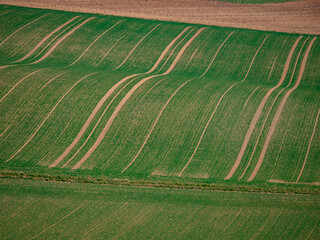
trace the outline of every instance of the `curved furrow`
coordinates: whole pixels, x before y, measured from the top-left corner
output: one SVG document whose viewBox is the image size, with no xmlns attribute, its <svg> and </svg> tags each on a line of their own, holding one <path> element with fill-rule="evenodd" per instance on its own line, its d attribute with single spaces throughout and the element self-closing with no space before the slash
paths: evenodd
<svg viewBox="0 0 320 240">
<path fill-rule="evenodd" d="M 42 46 L 45 41 L 46 41 L 54 34 L 73 21 L 78 18 L 80 17 L 78 16 L 76 17 L 75 17 L 69 20 L 63 24 L 58 27 L 44 38 L 25 56 L 22 58 L 16 61 L 12 62 L 13 63 L 17 63 L 22 61 L 28 58 L 36 51 L 37 51 L 38 48 Z"/>
<path fill-rule="evenodd" d="M 114 85 L 101 99 L 94 109 L 85 123 L 76 137 L 73 141 L 58 159 L 57 159 L 48 167 L 54 167 L 60 163 L 67 155 L 73 148 L 78 142 L 88 127 L 99 110 L 103 105 L 104 103 L 111 95 L 121 84 L 134 77 L 143 75 L 148 74 L 154 71 L 158 66 L 161 61 L 172 46 L 190 27 L 186 27 L 176 38 L 174 38 L 170 43 L 164 50 L 152 68 L 147 72 L 143 73 L 139 73 L 128 76 L 124 78 Z"/>
<path fill-rule="evenodd" d="M 134 86 L 126 95 L 121 101 L 116 108 L 112 114 L 106 125 L 93 145 L 85 155 L 72 169 L 77 169 L 87 160 L 100 144 L 104 138 L 109 129 L 113 123 L 114 120 L 124 105 L 131 96 L 142 84 L 151 79 L 159 76 L 163 76 L 168 74 L 173 70 L 177 63 L 180 59 L 184 52 L 187 48 L 193 41 L 205 28 L 201 28 L 201 29 L 197 31 L 195 35 L 186 43 L 180 51 L 171 65 L 167 70 L 167 71 L 161 74 L 154 75 L 147 77 L 143 79 Z"/>
<path fill-rule="evenodd" d="M 288 98 L 293 91 L 299 86 L 301 79 L 303 75 L 307 60 L 309 53 L 313 44 L 316 39 L 316 37 L 314 37 L 311 41 L 305 53 L 300 70 L 298 77 L 298 78 L 294 87 L 288 91 L 282 100 L 273 119 L 268 133 L 264 144 L 260 155 L 257 163 L 252 173 L 248 179 L 247 181 L 252 181 L 255 177 L 259 170 L 262 164 L 271 139 L 274 132 L 279 119 L 285 104 Z"/>
<path fill-rule="evenodd" d="M 96 17 L 92 17 L 87 19 L 78 25 L 66 34 L 55 43 L 54 46 L 52 46 L 48 52 L 44 54 L 41 58 L 32 63 L 33 64 L 35 64 L 41 62 L 47 58 L 55 49 L 59 45 L 69 36 L 75 32 L 78 29 L 85 24 L 91 20 L 95 18 Z"/>
<path fill-rule="evenodd" d="M 15 153 L 7 160 L 4 162 L 7 162 L 14 158 L 33 138 L 40 129 L 44 124 L 53 112 L 64 98 L 74 87 L 85 79 L 94 74 L 96 73 L 92 73 L 90 74 L 89 74 L 84 77 L 83 77 L 70 87 L 65 93 L 58 101 L 48 114 L 35 131 L 24 144 L 23 146 L 19 148 L 19 150 Z M 63 75 L 61 74 L 56 77 Z"/>
</svg>

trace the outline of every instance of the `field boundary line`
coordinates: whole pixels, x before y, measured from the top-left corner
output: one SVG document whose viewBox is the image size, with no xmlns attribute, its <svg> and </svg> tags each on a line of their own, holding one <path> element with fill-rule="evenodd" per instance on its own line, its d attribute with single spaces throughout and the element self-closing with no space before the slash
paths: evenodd
<svg viewBox="0 0 320 240">
<path fill-rule="evenodd" d="M 82 237 L 87 235 L 100 226 L 106 221 L 110 219 L 110 218 L 114 216 L 127 205 L 128 205 L 128 202 L 125 202 L 124 204 L 109 216 L 106 218 L 101 222 L 94 227 L 90 230 L 84 234 L 83 233 Z"/>
<path fill-rule="evenodd" d="M 81 23 L 75 27 L 58 40 L 50 49 L 47 53 L 46 53 L 40 58 L 31 64 L 35 64 L 40 62 L 46 59 L 55 49 L 63 41 L 69 36 L 75 32 L 78 29 L 85 24 L 91 20 L 95 18 L 96 17 L 92 17 L 85 20 Z"/>
<path fill-rule="evenodd" d="M 105 31 L 96 38 L 85 50 L 74 62 L 67 66 L 71 66 L 73 65 L 80 60 L 91 47 L 94 43 L 100 39 L 103 35 L 112 29 L 121 22 L 125 20 L 119 20 L 119 21 Z"/>
<path fill-rule="evenodd" d="M 247 77 L 251 69 L 251 67 L 257 55 L 265 41 L 268 37 L 270 35 L 267 35 L 258 49 L 255 54 L 252 60 L 249 68 L 246 75 L 241 82 L 237 82 L 230 86 L 223 94 L 220 98 L 213 111 L 203 130 L 199 140 L 191 156 L 186 164 L 183 168 L 178 175 L 180 177 L 188 166 L 192 160 L 198 149 L 199 145 L 200 145 L 206 131 L 220 103 L 226 94 L 236 85 L 243 82 Z"/>
<path fill-rule="evenodd" d="M 95 116 L 104 103 L 118 87 L 129 79 L 137 76 L 144 75 L 148 74 L 154 71 L 171 47 L 183 34 L 190 27 L 186 27 L 178 36 L 173 39 L 170 43 L 164 50 L 152 68 L 148 71 L 144 73 L 139 73 L 128 76 L 122 79 L 109 89 L 105 95 L 103 96 L 95 107 L 77 135 L 73 141 L 68 147 L 49 167 L 54 167 L 62 161 L 67 154 L 71 151 L 81 138 L 89 126 Z"/>
<path fill-rule="evenodd" d="M 238 168 L 249 143 L 251 136 L 253 132 L 256 127 L 256 125 L 259 120 L 264 109 L 266 103 L 273 92 L 282 85 L 287 75 L 292 58 L 294 52 L 295 52 L 296 48 L 302 37 L 301 35 L 295 42 L 291 48 L 285 64 L 283 70 L 282 75 L 277 85 L 271 88 L 266 94 L 261 101 L 252 119 L 248 130 L 243 141 L 242 145 L 235 163 L 229 173 L 225 179 L 230 179 Z M 242 174 L 238 180 L 242 179 L 242 178 L 250 165 L 261 135 L 264 128 L 265 123 L 266 123 L 272 108 L 275 100 L 269 110 L 262 127 L 261 128 L 260 133 L 253 151 L 245 169 Z M 302 50 L 304 45 L 303 45 L 299 53 L 298 60 Z M 294 68 L 293 73 L 296 72 Z M 274 99 L 276 100 L 279 95 Z M 269 75 L 270 77 L 271 71 Z"/>
<path fill-rule="evenodd" d="M 46 69 L 38 69 L 40 70 L 32 71 L 34 72 L 28 74 L 28 75 L 24 77 L 9 90 L 9 92 L 8 92 L 0 99 L 0 103 L 14 90 L 17 86 L 27 78 L 32 75 L 40 71 L 44 70 Z"/>
<path fill-rule="evenodd" d="M 29 239 L 33 239 L 40 235 L 46 231 L 54 226 L 68 217 L 74 213 L 78 210 L 83 206 L 83 204 L 81 205 L 74 210 L 72 211 L 68 214 L 59 220 L 55 223 L 51 225 L 36 235 Z"/>
<path fill-rule="evenodd" d="M 100 144 L 113 123 L 118 114 L 127 101 L 131 96 L 142 84 L 151 79 L 159 76 L 163 76 L 169 74 L 174 68 L 179 60 L 182 56 L 184 52 L 187 48 L 193 41 L 205 28 L 200 28 L 194 35 L 183 47 L 179 52 L 175 59 L 167 71 L 161 74 L 152 75 L 148 77 L 144 78 L 135 85 L 125 96 L 118 105 L 110 117 L 107 123 L 92 147 L 91 147 L 85 155 L 72 169 L 77 169 L 87 160 Z"/>
<path fill-rule="evenodd" d="M 119 69 L 127 60 L 132 54 L 135 50 L 146 37 L 150 35 L 153 31 L 161 25 L 162 24 L 158 24 L 141 39 L 140 40 L 129 53 L 129 54 L 122 62 L 119 66 L 114 69 L 115 70 Z"/>
<path fill-rule="evenodd" d="M 257 163 L 252 173 L 247 181 L 252 181 L 255 177 L 259 170 L 262 164 L 267 150 L 272 137 L 281 114 L 285 104 L 287 100 L 290 95 L 299 85 L 303 75 L 308 56 L 314 41 L 318 38 L 314 37 L 309 44 L 303 58 L 302 63 L 298 77 L 298 78 L 294 87 L 289 90 L 284 97 L 281 102 L 274 117 L 272 122 L 268 133 L 264 144 Z"/>
<path fill-rule="evenodd" d="M 76 19 L 80 17 L 78 16 L 76 17 L 75 17 L 69 20 L 63 24 L 61 25 L 49 34 L 38 43 L 27 55 L 20 59 L 16 61 L 15 61 L 11 63 L 14 63 L 20 62 L 26 59 L 32 55 L 38 48 L 54 34 L 67 25 Z"/>
<path fill-rule="evenodd" d="M 170 97 L 160 111 L 156 119 L 153 124 L 149 130 L 149 131 L 143 143 L 138 152 L 132 160 L 122 171 L 122 173 L 128 169 L 135 161 L 136 159 L 140 154 L 147 142 L 150 136 L 153 131 L 154 128 L 161 116 L 164 110 L 170 102 L 171 100 L 177 93 L 180 89 L 192 80 L 194 80 L 195 79 L 191 79 L 181 85 Z"/>
<path fill-rule="evenodd" d="M 312 142 L 316 129 L 319 116 L 320 112 L 320 107 L 319 110 L 317 114 L 313 130 L 309 143 L 307 151 L 302 167 L 298 177 L 296 181 L 297 182 L 299 181 L 304 169 L 308 156 L 311 146 Z"/>
<path fill-rule="evenodd" d="M 39 20 L 44 17 L 50 14 L 51 13 L 48 13 L 44 15 L 37 18 L 26 24 L 22 26 L 14 32 L 11 34 L 4 40 L 0 43 L 0 46 L 8 40 L 9 38 L 22 29 Z"/>
<path fill-rule="evenodd" d="M 40 129 L 44 124 L 59 104 L 70 91 L 79 83 L 88 77 L 96 73 L 92 73 L 88 75 L 87 75 L 84 77 L 83 77 L 70 87 L 67 91 L 59 100 L 47 115 L 40 125 L 38 127 L 36 130 L 23 145 L 20 149 L 7 160 L 6 159 L 5 163 L 11 160 L 29 143 Z M 61 76 L 63 73 L 55 77 L 55 78 Z"/>
</svg>

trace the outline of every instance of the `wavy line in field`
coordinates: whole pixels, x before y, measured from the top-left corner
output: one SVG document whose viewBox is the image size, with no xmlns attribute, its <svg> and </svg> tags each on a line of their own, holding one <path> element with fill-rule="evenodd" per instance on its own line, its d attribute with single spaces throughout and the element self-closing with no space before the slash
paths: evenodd
<svg viewBox="0 0 320 240">
<path fill-rule="evenodd" d="M 290 95 L 299 85 L 304 72 L 305 67 L 309 53 L 313 44 L 316 39 L 316 37 L 314 37 L 311 41 L 305 53 L 300 70 L 297 81 L 293 88 L 288 91 L 282 100 L 273 119 L 263 147 L 257 163 L 251 175 L 247 181 L 252 181 L 255 177 L 259 170 L 262 164 L 271 139 L 275 130 L 277 124 L 285 104 L 287 100 Z"/>
<path fill-rule="evenodd" d="M 252 60 L 248 70 L 244 79 L 240 82 L 235 83 L 228 88 L 223 94 L 220 98 L 208 120 L 206 125 L 203 130 L 199 140 L 190 158 L 186 164 L 178 175 L 180 177 L 188 166 L 192 160 L 197 151 L 207 129 L 220 103 L 226 94 L 237 84 L 244 82 L 248 75 L 250 71 L 254 61 L 256 57 L 262 46 L 268 37 L 270 35 L 267 35 L 258 49 L 255 54 Z"/>
<path fill-rule="evenodd" d="M 55 43 L 54 46 L 52 46 L 50 50 L 39 59 L 32 63 L 33 64 L 39 63 L 40 62 L 44 60 L 54 51 L 57 46 L 69 36 L 72 34 L 78 29 L 89 21 L 95 18 L 96 17 L 92 17 L 90 18 L 89 18 L 84 21 L 78 25 L 66 34 Z"/>
<path fill-rule="evenodd" d="M 4 133 L 5 134 L 10 127 L 10 125 L 0 134 L 0 139 Z"/>
<path fill-rule="evenodd" d="M 238 213 L 237 213 L 235 217 L 228 226 L 221 231 L 215 238 L 216 238 L 222 234 L 227 230 L 230 228 L 230 227 L 237 219 L 242 212 L 243 208 L 241 208 Z"/>
<path fill-rule="evenodd" d="M 87 75 L 79 80 L 68 89 L 65 93 L 59 100 L 47 115 L 45 118 L 35 131 L 18 151 L 15 153 L 7 160 L 4 162 L 7 162 L 14 158 L 33 138 L 40 129 L 44 124 L 56 108 L 59 104 L 64 98 L 75 86 L 88 77 L 96 73 L 92 73 L 88 75 Z M 60 76 L 65 73 L 62 73 L 55 77 L 56 78 Z"/>
<path fill-rule="evenodd" d="M 319 218 L 315 225 L 311 231 L 308 235 L 306 239 L 307 240 L 308 240 L 313 233 L 320 221 L 320 220 Z"/>
<path fill-rule="evenodd" d="M 33 23 L 50 14 L 49 12 L 48 14 L 46 14 L 42 16 L 37 18 L 38 19 L 33 20 L 30 22 L 24 25 L 15 31 L 11 34 L 5 39 L 0 43 L 0 46 L 4 43 L 12 36 L 19 31 Z"/>
<path fill-rule="evenodd" d="M 265 104 L 267 101 L 269 97 L 273 92 L 275 90 L 280 87 L 283 83 L 286 77 L 292 57 L 295 50 L 298 44 L 302 37 L 301 35 L 295 42 L 292 47 L 287 58 L 283 71 L 282 75 L 277 85 L 269 90 L 264 97 L 260 103 L 251 122 L 248 130 L 246 134 L 241 148 L 238 154 L 238 156 L 233 166 L 228 174 L 225 179 L 226 180 L 230 179 L 233 175 L 239 166 L 246 149 L 252 134 L 255 128 L 256 124 L 260 118 L 261 115 Z M 251 162 L 251 160 L 249 160 L 248 164 L 242 175 L 239 179 L 239 180 L 242 178 L 244 174 Z M 272 72 L 273 68 L 271 68 Z"/>
<path fill-rule="evenodd" d="M 1 14 L 0 15 L 1 16 L 2 16 L 10 12 L 11 11 L 13 10 L 10 10 L 5 12 Z"/>
<path fill-rule="evenodd" d="M 42 231 L 36 235 L 31 238 L 32 239 L 33 239 L 40 235 L 51 228 L 65 219 L 74 213 L 82 207 L 82 205 L 81 205 L 69 213 L 53 224 L 46 228 Z"/>
<path fill-rule="evenodd" d="M 257 139 L 253 150 L 251 154 L 250 158 L 245 169 L 242 174 L 238 180 L 241 180 L 245 173 L 249 167 L 249 165 L 250 165 L 257 147 L 261 136 L 264 129 L 266 123 L 273 108 L 273 107 L 281 93 L 290 86 L 291 83 L 293 79 L 297 65 L 299 59 L 304 46 L 309 38 L 309 36 L 304 42 L 299 52 L 293 69 L 291 78 L 287 86 L 280 91 L 274 99 L 264 120 L 263 124 L 261 128 Z"/>
<path fill-rule="evenodd" d="M 205 71 L 200 77 L 201 78 L 206 74 L 211 66 L 215 60 L 215 59 L 218 54 L 220 50 L 226 42 L 231 36 L 231 34 L 232 36 L 234 32 L 235 31 L 231 32 L 228 36 L 219 47 L 216 52 L 214 56 L 209 65 Z"/>
<path fill-rule="evenodd" d="M 252 93 L 250 95 L 246 101 L 243 107 L 243 109 L 244 109 L 253 95 L 261 86 L 257 86 L 259 87 L 256 87 Z"/>
<path fill-rule="evenodd" d="M 124 36 L 125 38 L 125 33 L 118 39 L 117 40 L 108 50 L 104 55 L 95 65 L 96 66 L 98 66 L 105 58 L 116 45 Z"/>
<path fill-rule="evenodd" d="M 124 78 L 114 85 L 101 99 L 92 112 L 87 120 L 74 140 L 58 159 L 56 159 L 54 163 L 53 163 L 48 167 L 54 167 L 61 162 L 64 158 L 73 148 L 78 142 L 86 130 L 97 113 L 104 103 L 110 96 L 120 85 L 128 80 L 137 76 L 148 74 L 154 71 L 172 46 L 190 27 L 186 27 L 178 36 L 174 38 L 164 50 L 154 65 L 148 72 L 144 73 L 140 73 L 131 75 Z"/>
<path fill-rule="evenodd" d="M 319 116 L 320 112 L 320 110 L 319 108 L 318 114 L 317 114 L 313 130 L 309 143 L 306 155 L 304 160 L 303 165 L 300 172 L 298 177 L 296 181 L 297 182 L 299 181 L 305 166 L 308 156 L 311 146 L 312 142 L 316 129 Z"/>
<path fill-rule="evenodd" d="M 128 205 L 128 202 L 125 202 L 124 204 L 109 216 L 106 218 L 101 222 L 94 227 L 84 234 L 82 235 L 84 236 L 88 235 L 90 233 L 101 225 L 106 221 L 112 217 L 114 216 L 127 205 Z"/>
<path fill-rule="evenodd" d="M 179 90 L 193 79 L 191 79 L 181 85 L 170 97 L 160 111 L 160 112 L 157 117 L 149 131 L 148 134 L 145 139 L 143 143 L 138 152 L 132 160 L 122 171 L 122 173 L 126 171 L 135 161 L 136 159 L 140 154 L 148 140 L 150 136 L 153 131 L 154 128 L 161 116 L 164 110 L 170 102 L 172 98 L 176 95 Z"/>
<path fill-rule="evenodd" d="M 63 169 L 71 160 L 75 159 L 74 158 L 80 151 L 89 140 L 92 135 L 97 127 L 101 121 L 103 117 L 113 102 L 118 96 L 129 84 L 135 80 L 136 80 L 136 78 L 132 78 L 132 80 L 125 84 L 112 99 L 107 106 L 103 112 L 93 128 L 88 136 L 84 142 L 78 149 L 74 154 L 62 167 Z"/>
<path fill-rule="evenodd" d="M 264 235 L 259 239 L 263 239 L 267 234 L 274 226 L 277 222 L 281 216 L 284 210 L 283 208 L 279 213 L 275 220 L 270 227 L 269 230 L 264 233 Z"/>
<path fill-rule="evenodd" d="M 3 69 L 4 69 L 11 66 L 16 66 L 14 65 L 4 65 L 6 66 L 2 66 L 1 65 L 0 70 Z"/>
<path fill-rule="evenodd" d="M 173 70 L 177 63 L 180 59 L 184 52 L 187 48 L 194 40 L 205 28 L 200 28 L 196 33 L 182 48 L 177 55 L 175 59 L 167 71 L 161 74 L 158 74 L 147 77 L 143 79 L 134 86 L 126 95 L 121 101 L 116 108 L 112 114 L 103 130 L 94 144 L 89 150 L 86 154 L 72 169 L 77 169 L 87 160 L 100 144 L 104 138 L 109 129 L 113 123 L 114 120 L 124 105 L 131 96 L 142 84 L 151 79 L 159 76 L 163 76 L 168 74 Z"/>
<path fill-rule="evenodd" d="M 119 21 L 112 26 L 97 37 L 86 49 L 74 62 L 67 66 L 71 66 L 73 65 L 81 59 L 84 55 L 91 47 L 95 42 L 99 40 L 102 36 L 108 32 L 121 22 L 125 20 L 121 20 Z"/>
<path fill-rule="evenodd" d="M 7 93 L 0 99 L 0 103 L 14 90 L 17 86 L 27 78 L 32 75 L 40 71 L 44 70 L 45 69 L 42 69 L 34 71 L 33 72 L 24 77 L 10 89 L 8 93 Z"/>
<path fill-rule="evenodd" d="M 119 66 L 114 69 L 115 70 L 119 69 L 127 60 L 132 54 L 134 51 L 147 36 L 151 34 L 154 30 L 160 26 L 162 24 L 159 24 L 156 26 L 141 39 L 140 40 L 129 53 L 128 55 L 122 62 Z"/>
<path fill-rule="evenodd" d="M 76 17 L 75 17 L 66 22 L 57 28 L 49 34 L 38 43 L 27 55 L 22 58 L 18 60 L 13 62 L 14 63 L 20 62 L 26 59 L 32 55 L 38 48 L 54 34 L 67 25 L 76 19 L 80 17 L 78 16 Z"/>
<path fill-rule="evenodd" d="M 157 72 L 158 73 L 162 70 L 171 57 L 172 55 L 175 51 L 178 46 L 192 33 L 195 28 L 192 28 L 190 32 L 186 34 L 187 35 L 183 37 L 173 49 L 167 58 L 165 62 L 162 66 Z"/>
<path fill-rule="evenodd" d="M 187 64 L 186 64 L 185 68 L 186 70 L 189 64 L 190 63 L 197 52 L 199 48 L 199 45 L 193 53 Z"/>
</svg>

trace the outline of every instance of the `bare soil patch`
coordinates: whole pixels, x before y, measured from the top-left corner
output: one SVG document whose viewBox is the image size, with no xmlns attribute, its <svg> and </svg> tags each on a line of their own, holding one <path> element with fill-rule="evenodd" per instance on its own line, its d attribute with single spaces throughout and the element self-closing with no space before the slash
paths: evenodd
<svg viewBox="0 0 320 240">
<path fill-rule="evenodd" d="M 320 0 L 305 0 L 281 3 L 257 4 L 241 4 L 208 0 L 89 0 L 6 0 L 1 0 L 2 4 L 6 4 L 39 8 L 44 8 L 80 12 L 95 13 L 107 15 L 114 15 L 139 18 L 153 19 L 182 22 L 221 26 L 226 27 L 247 28 L 251 29 L 293 33 L 316 34 L 320 34 Z"/>
</svg>

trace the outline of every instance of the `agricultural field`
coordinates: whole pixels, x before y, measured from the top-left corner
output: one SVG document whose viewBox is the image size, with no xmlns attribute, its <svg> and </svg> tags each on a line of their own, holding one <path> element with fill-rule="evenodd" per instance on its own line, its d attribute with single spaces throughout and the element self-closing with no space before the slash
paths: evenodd
<svg viewBox="0 0 320 240">
<path fill-rule="evenodd" d="M 315 35 L 280 33 L 171 22 L 17 7 L 0 5 L 0 166 L 1 208 L 5 221 L 1 224 L 2 239 L 39 238 L 115 238 L 193 239 L 198 238 L 251 239 L 315 239 L 319 238 L 320 132 L 320 54 L 320 38 Z M 30 181 L 8 178 L 19 178 L 100 183 L 114 182 L 116 186 Z M 121 186 L 123 182 L 150 187 L 160 186 L 168 189 L 151 189 Z M 229 190 L 229 192 L 200 191 L 206 187 L 211 190 Z M 231 192 L 240 189 L 251 192 Z"/>
<path fill-rule="evenodd" d="M 320 234 L 319 221 L 320 209 L 319 196 L 301 195 L 286 195 L 258 193 L 250 193 L 218 192 L 175 190 L 169 191 L 161 189 L 124 187 L 67 183 L 41 182 L 21 180 L 5 180 L 0 182 L 1 206 L 3 206 L 1 213 L 2 218 L 0 234 L 1 239 L 319 239 Z"/>
</svg>

